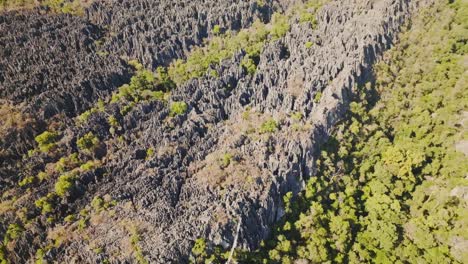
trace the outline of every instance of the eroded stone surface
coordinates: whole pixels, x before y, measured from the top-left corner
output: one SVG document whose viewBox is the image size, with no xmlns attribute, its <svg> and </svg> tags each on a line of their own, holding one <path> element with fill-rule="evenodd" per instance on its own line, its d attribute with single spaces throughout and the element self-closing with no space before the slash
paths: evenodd
<svg viewBox="0 0 468 264">
<path fill-rule="evenodd" d="M 77 125 L 71 118 L 94 105 L 99 98 L 105 99 L 120 85 L 128 81 L 132 70 L 119 56 L 124 55 L 139 59 L 148 67 L 166 65 L 176 58 L 184 58 L 191 47 L 201 44 L 203 39 L 210 36 L 209 29 L 216 24 L 234 30 L 248 26 L 257 18 L 268 20 L 272 11 L 287 9 L 287 1 L 268 1 L 266 6 L 258 7 L 255 1 L 170 1 L 134 1 L 100 2 L 90 5 L 85 19 L 66 16 L 40 16 L 36 14 L 1 14 L 0 19 L 0 43 L 7 48 L 0 50 L 0 94 L 3 99 L 29 103 L 24 111 L 34 113 L 38 120 L 49 122 L 48 117 L 57 113 L 66 114 L 57 119 L 62 136 L 60 143 L 62 156 L 77 152 L 76 139 L 91 131 L 104 142 L 105 154 L 99 169 L 80 175 L 77 181 L 77 191 L 60 204 L 61 216 L 79 212 L 96 196 L 109 195 L 118 201 L 114 215 L 94 219 L 84 233 L 73 235 L 58 249 L 50 251 L 48 257 L 64 263 L 94 263 L 109 255 L 119 262 L 134 262 L 133 254 L 127 251 L 129 235 L 125 228 L 130 221 L 142 229 L 141 249 L 150 263 L 186 263 L 195 238 L 204 237 L 211 243 L 229 247 L 234 239 L 237 220 L 242 219 L 239 246 L 246 249 L 255 249 L 268 235 L 272 226 L 283 214 L 282 196 L 289 191 L 296 193 L 302 189 L 305 181 L 314 172 L 314 161 L 319 145 L 325 141 L 329 132 L 346 110 L 357 86 L 371 79 L 370 68 L 383 51 L 390 48 L 402 24 L 408 20 L 419 1 L 402 0 L 358 1 L 332 1 L 319 12 L 317 29 L 295 19 L 290 31 L 280 40 L 269 43 L 262 52 L 256 73 L 251 77 L 240 65 L 244 51 L 216 66 L 220 78 L 206 76 L 186 83 L 172 92 L 170 101 L 185 101 L 189 106 L 187 114 L 170 118 L 167 105 L 159 101 L 139 103 L 124 117 L 115 104 L 106 106 L 105 111 L 92 115 L 85 124 Z M 17 164 L 18 177 L 3 175 L 1 190 L 9 189 L 20 177 L 43 170 L 51 158 L 44 155 L 31 159 L 20 160 L 19 154 L 7 164 Z M 24 253 L 16 257 L 18 261 L 32 259 L 41 242 L 33 239 L 58 228 L 44 224 L 27 233 L 16 247 Z M 34 211 L 32 202 L 53 189 L 53 181 L 41 184 L 22 204 Z M 259 133 L 261 123 L 275 119 L 279 130 L 272 133 Z M 107 118 L 111 115 L 117 118 L 121 127 L 114 136 L 110 133 Z M 84 234 L 94 243 L 105 248 L 105 255 L 97 255 L 89 244 L 81 238 Z M 142 157 L 149 147 L 154 148 L 154 155 L 148 159 Z M 14 216 L 10 214 L 0 224 L 4 227 Z M 302 118 L 292 118 L 292 113 L 301 113 Z M 17 28 L 23 29 L 18 35 L 12 34 Z M 322 93 L 320 100 L 314 100 L 318 92 Z M 224 161 L 226 155 L 230 155 L 229 164 Z M 123 252 L 114 257 L 111 252 Z M 23 168 L 33 166 L 32 172 Z M 33 141 L 32 135 L 24 140 Z M 315 43 L 308 48 L 306 42 Z"/>
</svg>

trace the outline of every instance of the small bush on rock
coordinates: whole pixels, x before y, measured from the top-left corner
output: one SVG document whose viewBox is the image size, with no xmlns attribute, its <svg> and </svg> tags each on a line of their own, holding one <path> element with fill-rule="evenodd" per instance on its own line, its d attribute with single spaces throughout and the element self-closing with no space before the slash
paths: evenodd
<svg viewBox="0 0 468 264">
<path fill-rule="evenodd" d="M 259 132 L 262 134 L 269 133 L 273 133 L 277 131 L 278 129 L 278 125 L 276 121 L 272 119 L 266 121 L 261 125 L 260 130 Z"/>
<path fill-rule="evenodd" d="M 170 107 L 170 116 L 174 117 L 175 116 L 184 114 L 187 111 L 188 107 L 186 103 L 184 102 L 173 102 Z"/>
<path fill-rule="evenodd" d="M 56 146 L 56 142 L 58 138 L 58 134 L 56 132 L 52 132 L 46 131 L 41 134 L 35 137 L 35 141 L 38 143 L 39 149 L 43 152 L 48 152 L 53 148 Z"/>
<path fill-rule="evenodd" d="M 74 182 L 76 178 L 76 175 L 73 173 L 67 173 L 62 175 L 61 175 L 55 185 L 55 191 L 60 197 L 64 197 L 70 190 L 72 190 L 75 185 Z"/>
<path fill-rule="evenodd" d="M 77 145 L 80 150 L 87 152 L 91 152 L 98 146 L 100 141 L 99 140 L 92 132 L 90 132 L 85 135 L 77 140 Z"/>
</svg>

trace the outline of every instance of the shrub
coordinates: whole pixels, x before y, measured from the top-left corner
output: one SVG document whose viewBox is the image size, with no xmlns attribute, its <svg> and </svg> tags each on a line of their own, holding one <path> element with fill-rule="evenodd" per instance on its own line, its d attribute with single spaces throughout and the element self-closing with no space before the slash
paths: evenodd
<svg viewBox="0 0 468 264">
<path fill-rule="evenodd" d="M 321 99 L 322 95 L 322 91 L 321 93 L 320 91 L 316 93 L 314 97 L 314 101 L 315 103 L 319 103 Z"/>
<path fill-rule="evenodd" d="M 313 46 L 313 42 L 312 42 L 309 41 L 305 43 L 305 47 L 308 49 L 312 47 Z"/>
<path fill-rule="evenodd" d="M 41 134 L 35 137 L 35 141 L 38 143 L 39 149 L 43 152 L 48 152 L 53 148 L 56 146 L 56 142 L 59 136 L 56 132 L 52 132 L 46 131 Z"/>
<path fill-rule="evenodd" d="M 302 113 L 300 112 L 295 112 L 291 114 L 291 118 L 296 121 L 300 121 L 303 117 Z"/>
<path fill-rule="evenodd" d="M 27 176 L 29 177 L 25 177 L 22 181 L 19 182 L 19 186 L 21 187 L 31 184 L 35 181 L 36 177 L 32 176 Z"/>
<path fill-rule="evenodd" d="M 75 185 L 74 182 L 76 179 L 76 175 L 73 173 L 67 173 L 62 175 L 61 175 L 55 185 L 55 191 L 60 197 L 64 197 L 67 193 L 73 189 Z"/>
<path fill-rule="evenodd" d="M 70 223 L 74 222 L 76 220 L 76 216 L 72 214 L 69 215 L 64 218 L 64 220 L 65 222 Z"/>
<path fill-rule="evenodd" d="M 53 201 L 55 197 L 55 195 L 51 193 L 48 194 L 48 195 L 39 199 L 35 201 L 35 204 L 37 208 L 41 209 L 42 214 L 46 214 L 49 213 L 53 211 Z"/>
<path fill-rule="evenodd" d="M 146 159 L 147 159 L 151 158 L 154 154 L 154 150 L 155 152 L 154 148 L 151 147 L 147 149 L 146 154 Z"/>
<path fill-rule="evenodd" d="M 246 70 L 248 74 L 252 75 L 255 74 L 257 67 L 257 66 L 252 58 L 251 59 L 248 55 L 244 57 L 241 62 L 241 66 Z"/>
<path fill-rule="evenodd" d="M 87 152 L 92 152 L 99 144 L 99 139 L 91 132 L 89 132 L 82 137 L 77 140 L 77 145 L 80 150 Z"/>
<path fill-rule="evenodd" d="M 261 134 L 268 133 L 273 133 L 277 131 L 278 129 L 278 125 L 276 121 L 272 119 L 271 119 L 269 120 L 268 120 L 263 123 L 262 124 L 259 131 Z"/>
<path fill-rule="evenodd" d="M 232 154 L 227 153 L 223 155 L 222 160 L 222 168 L 224 168 L 228 167 L 231 163 L 233 156 Z"/>
<path fill-rule="evenodd" d="M 78 124 L 84 124 L 88 120 L 91 115 L 99 111 L 98 110 L 98 109 L 93 107 L 93 108 L 90 109 L 84 112 L 77 117 L 77 120 Z"/>
<path fill-rule="evenodd" d="M 137 103 L 142 100 L 161 100 L 165 99 L 165 94 L 177 86 L 175 84 L 169 76 L 166 69 L 162 67 L 158 67 L 155 74 L 152 72 L 143 68 L 143 66 L 136 61 L 130 61 L 129 64 L 133 64 L 137 71 L 131 79 L 129 84 L 125 84 L 120 87 L 117 92 L 112 95 L 111 103 L 116 103 L 125 99 L 129 103 L 121 113 L 125 114 L 130 110 L 134 103 Z"/>
<path fill-rule="evenodd" d="M 289 31 L 290 27 L 287 16 L 279 14 L 280 13 L 274 13 L 272 17 L 272 28 L 270 33 L 273 39 L 278 39 L 282 37 Z"/>
<path fill-rule="evenodd" d="M 138 263 L 141 264 L 147 264 L 149 263 L 145 258 L 143 254 L 142 250 L 138 244 L 141 239 L 138 229 L 133 223 L 129 228 L 129 231 L 131 235 L 130 240 L 131 244 L 133 249 Z"/>
<path fill-rule="evenodd" d="M 80 166 L 80 170 L 83 172 L 89 171 L 97 168 L 99 163 L 99 162 L 92 160 L 90 160 Z"/>
<path fill-rule="evenodd" d="M 213 30 L 212 30 L 215 35 L 219 35 L 221 32 L 221 27 L 219 25 L 215 25 L 213 28 Z"/>
<path fill-rule="evenodd" d="M 9 243 L 8 242 L 15 239 L 19 237 L 24 230 L 25 229 L 21 226 L 15 223 L 16 224 L 10 224 L 7 229 L 6 234 L 5 232 L 4 243 L 5 245 Z"/>
<path fill-rule="evenodd" d="M 41 182 L 50 178 L 50 174 L 49 176 L 46 172 L 39 172 L 37 176 L 37 177 L 39 180 Z"/>
<path fill-rule="evenodd" d="M 186 103 L 181 101 L 182 102 L 173 102 L 170 107 L 170 116 L 175 116 L 184 114 L 187 111 L 188 107 Z"/>
<path fill-rule="evenodd" d="M 205 239 L 201 238 L 196 239 L 196 240 L 192 249 L 192 253 L 197 257 L 202 257 L 206 255 L 206 243 Z"/>
<path fill-rule="evenodd" d="M 92 206 L 94 210 L 98 212 L 102 210 L 104 205 L 104 201 L 101 197 L 97 196 L 95 197 L 94 197 L 91 203 L 91 207 Z"/>
<path fill-rule="evenodd" d="M 55 166 L 55 170 L 59 172 L 64 172 L 68 169 L 70 169 L 74 168 L 80 164 L 80 161 L 78 157 L 78 153 L 74 153 L 66 157 L 64 157 L 60 158 L 58 162 L 56 162 Z"/>
</svg>

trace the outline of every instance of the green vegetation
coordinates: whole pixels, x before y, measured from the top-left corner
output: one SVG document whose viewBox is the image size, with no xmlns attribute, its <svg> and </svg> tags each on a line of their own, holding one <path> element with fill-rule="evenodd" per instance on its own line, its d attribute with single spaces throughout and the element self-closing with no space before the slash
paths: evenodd
<svg viewBox="0 0 468 264">
<path fill-rule="evenodd" d="M 291 118 L 295 121 L 299 121 L 303 118 L 303 114 L 300 112 L 295 112 L 291 114 Z"/>
<path fill-rule="evenodd" d="M 219 35 L 221 32 L 221 27 L 219 25 L 215 25 L 213 28 L 212 32 L 216 35 Z"/>
<path fill-rule="evenodd" d="M 151 147 L 147 149 L 146 154 L 146 160 L 148 160 L 152 157 L 154 156 L 155 151 L 153 147 Z"/>
<path fill-rule="evenodd" d="M 31 9 L 39 5 L 48 8 L 51 12 L 58 13 L 63 13 L 75 15 L 83 15 L 84 11 L 83 1 L 79 0 L 46 0 L 42 1 L 28 0 L 0 0 L 0 11 L 7 10 Z"/>
<path fill-rule="evenodd" d="M 248 55 L 244 57 L 241 62 L 241 66 L 246 70 L 248 74 L 252 75 L 255 74 L 257 67 L 257 66 L 253 59 Z"/>
<path fill-rule="evenodd" d="M 80 166 L 80 170 L 83 172 L 90 171 L 95 169 L 98 168 L 99 163 L 100 165 L 99 161 L 94 160 L 90 160 Z"/>
<path fill-rule="evenodd" d="M 85 152 L 89 153 L 93 152 L 95 148 L 99 145 L 100 142 L 98 138 L 91 132 L 89 132 L 82 137 L 77 140 L 77 145 L 79 149 Z"/>
<path fill-rule="evenodd" d="M 102 210 L 104 205 L 104 201 L 101 197 L 97 196 L 95 197 L 94 197 L 91 203 L 91 205 L 95 211 L 99 211 L 98 212 Z"/>
<path fill-rule="evenodd" d="M 298 9 L 299 15 L 299 21 L 302 23 L 310 23 L 314 29 L 317 25 L 316 12 L 329 0 L 318 0 L 316 1 L 311 1 L 307 2 L 304 6 L 299 7 L 295 7 Z"/>
<path fill-rule="evenodd" d="M 121 112 L 124 115 L 130 111 L 136 103 L 143 101 L 165 100 L 169 92 L 176 87 L 174 82 L 170 79 L 166 69 L 161 67 L 157 68 L 156 73 L 147 70 L 139 63 L 133 60 L 128 62 L 136 69 L 135 75 L 131 78 L 130 83 L 122 86 L 112 96 L 111 103 L 115 103 L 119 102 L 123 104 Z M 109 120 L 110 122 L 115 120 Z"/>
<path fill-rule="evenodd" d="M 227 167 L 231 164 L 233 157 L 233 155 L 229 153 L 225 153 L 222 158 L 222 168 L 226 168 Z"/>
<path fill-rule="evenodd" d="M 113 116 L 109 116 L 108 118 L 108 122 L 111 127 L 118 127 L 119 125 L 119 123 L 117 119 Z"/>
<path fill-rule="evenodd" d="M 74 0 L 70 1 L 64 0 L 46 0 L 41 2 L 41 6 L 48 7 L 52 12 L 59 13 L 63 13 L 75 15 L 83 15 L 84 11 L 84 8 L 81 0 Z"/>
<path fill-rule="evenodd" d="M 315 103 L 319 103 L 321 99 L 322 95 L 322 92 L 321 91 L 317 92 L 314 96 L 314 101 Z"/>
<path fill-rule="evenodd" d="M 92 201 L 91 204 L 91 205 L 95 212 L 100 212 L 104 210 L 106 210 L 116 205 L 116 201 L 111 199 L 112 198 L 108 195 L 106 195 L 102 198 L 99 196 L 95 196 Z"/>
<path fill-rule="evenodd" d="M 90 109 L 84 112 L 80 115 L 77 118 L 77 123 L 80 124 L 84 124 L 89 118 L 89 117 L 95 113 L 102 112 L 105 110 L 105 103 L 100 98 L 97 103 L 97 106 Z"/>
<path fill-rule="evenodd" d="M 312 42 L 309 41 L 305 43 L 305 47 L 308 49 L 312 47 L 313 46 L 313 42 Z"/>
<path fill-rule="evenodd" d="M 187 111 L 188 107 L 186 103 L 184 102 L 172 102 L 170 106 L 170 116 L 174 117 L 175 116 L 184 114 Z"/>
<path fill-rule="evenodd" d="M 318 1 L 314 0 L 297 6 L 287 14 L 274 13 L 270 23 L 266 24 L 259 21 L 254 22 L 250 28 L 241 30 L 238 33 L 228 32 L 222 35 L 215 25 L 213 32 L 218 36 L 212 37 L 204 47 L 196 48 L 191 52 L 186 60 L 178 60 L 171 64 L 168 70 L 169 77 L 178 85 L 179 85 L 191 79 L 198 78 L 204 75 L 211 66 L 218 64 L 223 60 L 232 57 L 240 50 L 245 50 L 247 54 L 241 65 L 252 75 L 255 71 L 257 62 L 264 45 L 269 42 L 281 38 L 289 31 L 290 27 L 289 21 L 291 17 L 297 15 L 300 11 L 301 17 L 307 15 L 307 19 L 303 18 L 304 22 L 311 20 L 315 21 L 316 12 L 324 1 Z M 263 1 L 256 1 L 261 6 L 263 6 Z"/>
<path fill-rule="evenodd" d="M 48 152 L 56 146 L 56 142 L 59 136 L 56 132 L 52 132 L 46 131 L 41 134 L 35 137 L 35 140 L 38 144 L 39 149 L 43 152 L 47 153 Z"/>
<path fill-rule="evenodd" d="M 324 147 L 320 158 L 317 162 L 318 172 L 309 180 L 305 192 L 297 197 L 285 197 L 287 215 L 271 241 L 259 253 L 248 255 L 252 263 L 259 263 L 266 259 L 270 263 L 292 263 L 297 260 L 314 263 L 320 262 L 337 263 L 466 263 L 468 259 L 466 244 L 468 225 L 466 221 L 468 207 L 462 191 L 468 188 L 467 172 L 468 164 L 466 156 L 454 149 L 456 143 L 466 137 L 466 129 L 458 125 L 468 103 L 466 67 L 462 62 L 466 60 L 468 25 L 466 18 L 468 5 L 460 0 L 451 4 L 439 4 L 413 23 L 413 29 L 401 36 L 401 43 L 389 52 L 389 63 L 376 65 L 377 84 L 360 87 L 360 97 L 351 105 L 348 119 L 338 126 L 333 138 Z M 381 101 L 375 102 L 376 94 Z"/>
<path fill-rule="evenodd" d="M 64 221 L 67 223 L 74 223 L 72 222 L 76 221 L 76 216 L 72 214 L 69 215 L 64 218 Z"/>
<path fill-rule="evenodd" d="M 78 157 L 78 153 L 74 153 L 66 157 L 62 157 L 56 162 L 55 166 L 55 170 L 62 173 L 66 171 L 74 168 L 78 166 L 81 162 Z"/>
<path fill-rule="evenodd" d="M 5 234 L 3 243 L 6 245 L 11 241 L 16 239 L 21 235 L 24 230 L 24 228 L 18 224 L 14 223 L 15 224 L 10 224 L 7 229 Z"/>
<path fill-rule="evenodd" d="M 37 176 L 37 177 L 39 180 L 41 182 L 45 180 L 48 180 L 50 178 L 50 174 L 49 176 L 46 172 L 39 172 Z"/>
<path fill-rule="evenodd" d="M 145 259 L 142 251 L 139 245 L 139 242 L 141 239 L 138 228 L 137 228 L 134 224 L 129 227 L 129 231 L 131 235 L 130 240 L 131 244 L 135 254 L 135 257 L 138 263 L 141 264 L 148 264 L 149 262 Z"/>
<path fill-rule="evenodd" d="M 44 214 L 50 213 L 53 211 L 53 207 L 55 198 L 55 194 L 53 193 L 49 193 L 48 195 L 39 199 L 35 201 L 35 204 L 37 208 L 41 209 L 41 213 Z"/>
<path fill-rule="evenodd" d="M 36 2 L 33 0 L 0 0 L 0 11 L 7 10 L 25 9 L 29 9 L 34 7 L 36 6 Z"/>
<path fill-rule="evenodd" d="M 269 133 L 273 133 L 277 131 L 278 129 L 278 124 L 274 119 L 270 119 L 266 121 L 260 126 L 259 133 L 262 134 Z"/>
<path fill-rule="evenodd" d="M 36 178 L 37 177 L 31 176 L 27 176 L 29 177 L 26 177 L 17 184 L 21 187 L 25 187 L 23 186 L 29 185 L 35 182 Z"/>
<path fill-rule="evenodd" d="M 77 175 L 73 172 L 68 172 L 70 173 L 61 174 L 63 175 L 59 176 L 58 180 L 55 185 L 55 191 L 60 197 L 64 197 L 67 194 L 74 188 L 75 184 L 76 177 Z"/>
<path fill-rule="evenodd" d="M 206 250 L 206 240 L 202 238 L 198 238 L 195 242 L 193 247 L 192 250 L 192 254 L 194 254 L 196 256 L 200 256 L 204 254 L 205 254 Z"/>
<path fill-rule="evenodd" d="M 195 242 L 193 247 L 192 248 L 192 253 L 196 260 L 191 262 L 199 263 L 207 257 L 206 249 L 207 245 L 206 244 L 206 240 L 202 238 L 198 238 Z"/>
</svg>

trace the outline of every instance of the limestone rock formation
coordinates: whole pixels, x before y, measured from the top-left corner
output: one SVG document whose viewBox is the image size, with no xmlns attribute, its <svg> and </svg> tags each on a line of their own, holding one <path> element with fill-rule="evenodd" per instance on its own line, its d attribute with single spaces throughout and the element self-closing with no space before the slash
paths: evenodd
<svg viewBox="0 0 468 264">
<path fill-rule="evenodd" d="M 330 131 L 346 110 L 357 88 L 373 80 L 369 70 L 383 52 L 391 47 L 399 31 L 422 2 L 414 0 L 378 0 L 329 1 L 317 13 L 317 25 L 301 22 L 298 16 L 290 16 L 291 27 L 283 37 L 266 43 L 261 53 L 255 73 L 251 74 L 240 65 L 247 52 L 241 49 L 233 56 L 212 67 L 219 75 L 208 74 L 180 85 L 172 91 L 167 101 L 140 101 L 125 115 L 119 105 L 107 103 L 84 122 L 76 122 L 77 116 L 97 105 L 99 100 L 107 101 L 136 72 L 127 59 L 136 59 L 150 70 L 190 56 L 190 51 L 212 37 L 214 25 L 234 31 L 250 27 L 257 18 L 268 23 L 274 12 L 285 12 L 301 1 L 185 1 L 122 0 L 118 1 L 97 1 L 88 7 L 83 17 L 60 14 L 45 14 L 35 11 L 0 13 L 0 94 L 2 101 L 21 106 L 19 111 L 30 119 L 31 125 L 18 129 L 8 128 L 4 135 L 19 135 L 12 145 L 0 139 L 0 189 L 3 194 L 2 204 L 14 199 L 15 208 L 24 208 L 28 226 L 7 257 L 14 262 L 23 263 L 36 259 L 38 249 L 45 251 L 43 258 L 61 263 L 100 263 L 109 258 L 115 263 L 133 263 L 136 250 L 151 263 L 187 263 L 195 238 L 204 237 L 211 243 L 229 249 L 236 235 L 236 226 L 241 220 L 238 248 L 255 250 L 284 212 L 283 196 L 288 192 L 296 193 L 303 189 L 306 179 L 312 174 L 319 145 L 326 140 Z M 57 189 L 57 182 L 65 170 L 54 168 L 61 157 L 68 157 L 76 152 L 80 160 L 95 161 L 97 165 L 91 169 L 81 169 L 71 180 L 74 187 L 65 197 L 55 198 L 53 212 L 41 213 L 36 201 Z M 39 151 L 28 156 L 27 150 L 37 147 L 34 137 L 47 130 L 59 131 L 55 150 L 48 153 Z M 75 143 L 90 132 L 101 141 L 89 154 Z M 89 208 L 96 196 L 117 202 L 110 212 Z M 0 219 L 0 234 L 5 233 L 9 224 L 22 218 L 7 209 Z M 31 188 L 18 187 L 18 182 L 42 172 L 51 173 L 48 180 L 35 180 Z M 182 101 L 189 107 L 185 113 L 172 117 L 168 103 Z M 79 215 L 84 208 L 88 213 L 81 228 L 77 222 L 65 222 L 65 216 Z M 138 228 L 138 248 L 131 241 L 131 225 Z M 119 124 L 114 128 L 108 122 L 110 116 Z M 96 254 L 96 248 L 106 248 L 102 254 Z"/>
</svg>

